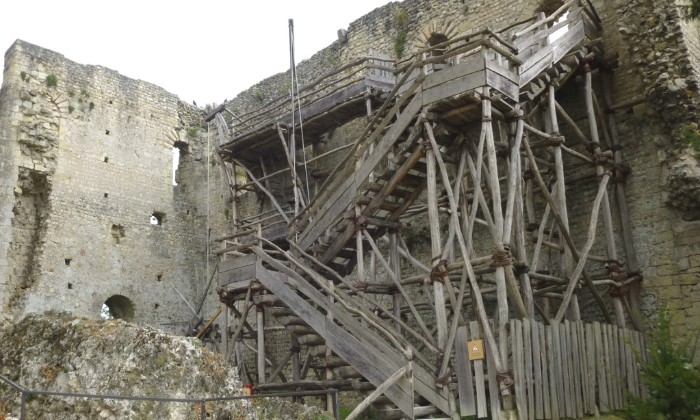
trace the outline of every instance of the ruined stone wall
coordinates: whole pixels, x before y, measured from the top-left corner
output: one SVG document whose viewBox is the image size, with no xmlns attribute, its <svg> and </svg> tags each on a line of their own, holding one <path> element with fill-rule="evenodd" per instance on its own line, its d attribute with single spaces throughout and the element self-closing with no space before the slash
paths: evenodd
<svg viewBox="0 0 700 420">
<path fill-rule="evenodd" d="M 198 276 L 204 282 L 204 227 L 195 228 L 203 211 L 196 200 L 187 200 L 172 181 L 173 145 L 187 145 L 185 127 L 202 117 L 181 104 L 178 98 L 153 85 L 121 76 L 117 72 L 97 66 L 78 65 L 58 54 L 18 40 L 7 52 L 0 113 L 2 168 L 0 255 L 0 314 L 17 318 L 25 313 L 54 309 L 67 310 L 82 316 L 99 319 L 103 303 L 113 296 L 124 296 L 110 301 L 114 311 L 132 320 L 178 331 L 172 324 L 189 319 L 189 311 L 175 290 L 194 303 L 201 288 L 194 280 Z M 159 224 L 151 224 L 153 214 L 159 219 Z"/>
</svg>

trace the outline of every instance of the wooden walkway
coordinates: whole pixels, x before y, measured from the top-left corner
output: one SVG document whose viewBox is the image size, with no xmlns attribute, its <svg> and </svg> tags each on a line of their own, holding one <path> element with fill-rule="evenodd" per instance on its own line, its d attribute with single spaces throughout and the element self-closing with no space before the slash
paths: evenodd
<svg viewBox="0 0 700 420">
<path fill-rule="evenodd" d="M 393 61 L 379 57 L 367 56 L 328 73 L 300 88 L 296 100 L 299 104 L 292 117 L 289 102 L 289 94 L 279 97 L 248 113 L 237 116 L 232 139 L 219 146 L 223 157 L 232 156 L 257 162 L 257 155 L 273 154 L 280 155 L 284 153 L 280 144 L 278 126 L 286 132 L 293 129 L 299 137 L 303 126 L 303 136 L 314 140 L 328 131 L 367 113 L 368 104 L 381 105 L 384 95 L 394 87 Z"/>
</svg>

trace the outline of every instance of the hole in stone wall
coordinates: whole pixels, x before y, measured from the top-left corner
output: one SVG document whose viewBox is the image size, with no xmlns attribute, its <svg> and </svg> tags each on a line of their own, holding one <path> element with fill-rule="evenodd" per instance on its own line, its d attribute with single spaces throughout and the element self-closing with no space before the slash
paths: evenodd
<svg viewBox="0 0 700 420">
<path fill-rule="evenodd" d="M 72 259 L 70 258 L 66 258 L 65 257 L 64 262 L 66 266 L 70 266 L 71 265 Z"/>
<path fill-rule="evenodd" d="M 158 309 L 160 305 L 157 303 L 154 304 L 154 309 Z"/>
<path fill-rule="evenodd" d="M 125 230 L 123 226 L 119 225 L 113 224 L 111 228 L 111 233 L 115 244 L 119 244 L 121 240 L 121 239 L 125 237 Z"/>
<path fill-rule="evenodd" d="M 72 289 L 73 287 L 72 283 L 68 283 L 67 286 L 68 289 Z"/>
<path fill-rule="evenodd" d="M 150 219 L 150 224 L 155 225 L 162 225 L 164 221 L 165 217 L 165 213 L 157 211 L 154 211 L 151 216 Z"/>
<path fill-rule="evenodd" d="M 101 315 L 102 319 L 122 319 L 128 321 L 132 320 L 134 316 L 134 306 L 131 300 L 124 296 L 120 295 L 113 295 L 104 302 L 102 306 Z"/>
<path fill-rule="evenodd" d="M 110 130 L 108 128 L 105 132 L 106 135 L 109 135 L 110 134 Z"/>
<path fill-rule="evenodd" d="M 109 100 L 109 103 L 110 105 L 114 103 L 113 102 L 112 100 Z"/>
<path fill-rule="evenodd" d="M 108 163 L 109 161 L 109 157 L 105 156 L 103 159 L 105 163 Z"/>
<path fill-rule="evenodd" d="M 108 193 L 105 192 L 104 194 L 104 198 L 108 198 Z"/>
<path fill-rule="evenodd" d="M 162 279 L 163 275 L 164 274 L 160 272 L 156 274 L 157 281 L 160 282 Z"/>
</svg>

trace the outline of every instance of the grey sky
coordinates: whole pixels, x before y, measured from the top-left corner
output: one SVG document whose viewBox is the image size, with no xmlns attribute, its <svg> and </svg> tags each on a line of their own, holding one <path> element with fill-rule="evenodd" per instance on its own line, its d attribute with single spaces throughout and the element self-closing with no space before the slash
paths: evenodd
<svg viewBox="0 0 700 420">
<path fill-rule="evenodd" d="M 58 52 L 78 63 L 99 65 L 116 70 L 124 75 L 156 84 L 188 101 L 196 100 L 200 106 L 230 98 L 265 77 L 287 69 L 289 65 L 288 40 L 288 18 L 294 19 L 297 63 L 336 40 L 338 29 L 348 27 L 349 23 L 389 1 L 385 0 L 319 1 L 304 0 L 294 1 L 273 0 L 188 2 L 153 0 L 88 1 L 70 0 L 55 1 L 35 0 L 31 2 L 9 1 L 0 6 L 4 21 L 0 28 L 0 49 L 4 52 L 18 38 Z"/>
</svg>

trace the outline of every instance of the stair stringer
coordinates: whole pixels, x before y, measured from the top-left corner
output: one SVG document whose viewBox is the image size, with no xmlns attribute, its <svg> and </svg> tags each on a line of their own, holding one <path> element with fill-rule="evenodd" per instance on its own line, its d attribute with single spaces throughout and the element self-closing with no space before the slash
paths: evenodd
<svg viewBox="0 0 700 420">
<path fill-rule="evenodd" d="M 330 348 L 374 385 L 378 387 L 403 366 L 401 360 L 408 362 L 403 354 L 388 345 L 385 339 L 357 321 L 351 314 L 340 305 L 334 304 L 300 275 L 265 253 L 263 249 L 253 248 L 253 252 L 261 258 L 256 267 L 256 277 L 262 285 L 280 299 L 322 337 Z M 450 401 L 437 390 L 434 376 L 419 365 L 412 363 L 412 378 L 400 380 L 385 393 L 401 410 L 412 418 L 414 403 L 413 395 L 414 391 L 425 398 L 437 408 L 447 414 L 451 414 Z M 303 292 L 312 302 L 333 315 L 335 320 L 343 324 L 342 327 L 315 308 L 294 290 L 294 288 Z M 262 266 L 262 260 L 271 265 L 276 271 L 272 271 Z"/>
<path fill-rule="evenodd" d="M 330 196 L 324 200 L 318 216 L 299 236 L 298 245 L 303 249 L 308 249 L 323 233 L 327 228 L 332 227 L 340 215 L 348 209 L 362 184 L 400 138 L 423 106 L 422 95 L 418 91 L 401 113 L 400 117 L 394 122 L 390 128 L 382 137 L 375 147 L 373 151 L 356 171 L 331 192 Z"/>
</svg>

